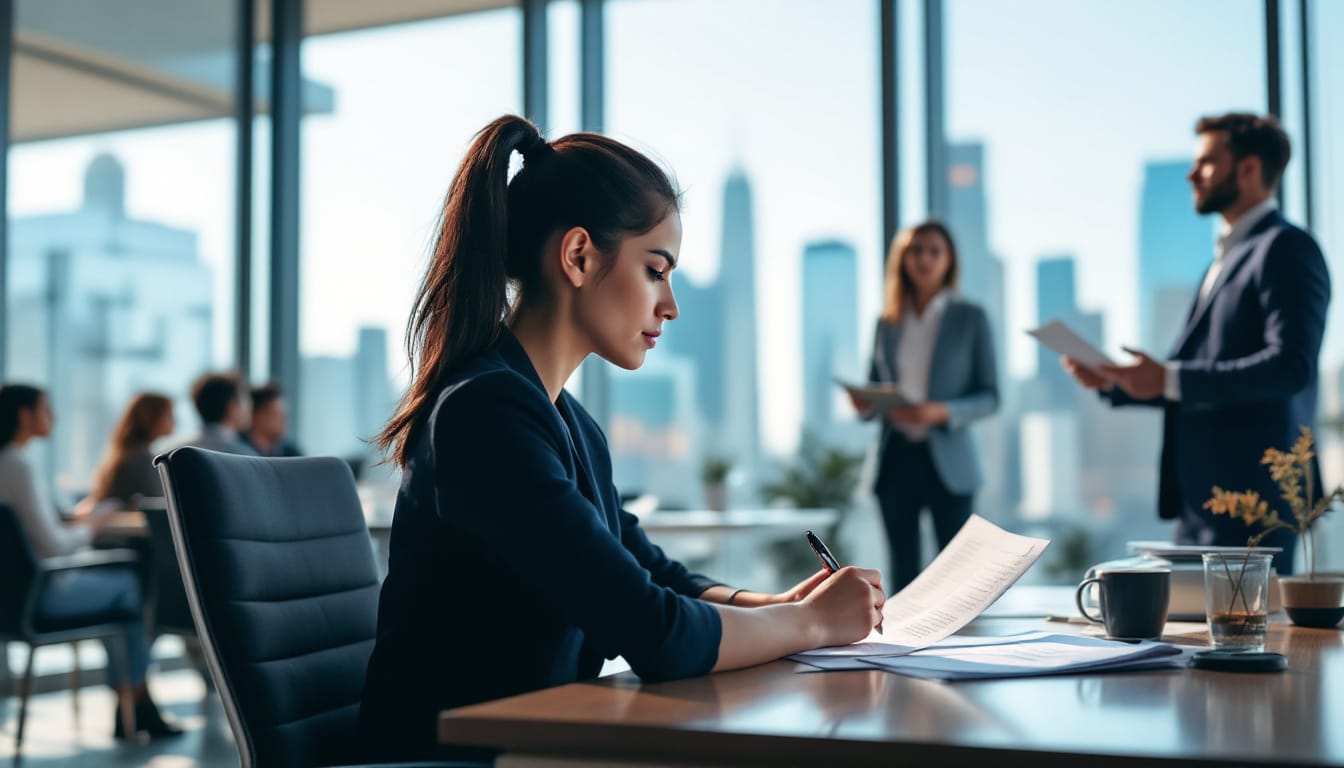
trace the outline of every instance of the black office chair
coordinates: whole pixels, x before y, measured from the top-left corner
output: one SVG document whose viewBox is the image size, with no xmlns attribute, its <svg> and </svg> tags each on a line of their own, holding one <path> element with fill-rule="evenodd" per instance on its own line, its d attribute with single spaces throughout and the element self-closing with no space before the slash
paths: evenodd
<svg viewBox="0 0 1344 768">
<path fill-rule="evenodd" d="M 66 556 L 38 559 L 32 551 L 15 512 L 7 506 L 0 505 L 0 643 L 21 642 L 29 646 L 24 675 L 19 688 L 20 703 L 15 740 L 15 755 L 20 753 L 26 721 L 26 707 L 32 690 L 33 662 L 38 647 L 112 637 L 121 639 L 125 623 L 140 620 L 139 614 L 112 611 L 104 611 L 57 621 L 43 617 L 39 609 L 46 589 L 59 574 L 85 569 L 114 568 L 136 568 L 137 556 L 133 551 L 112 549 L 81 552 Z M 123 695 L 119 705 L 123 725 L 131 722 L 130 698 Z M 124 644 L 117 641 L 111 645 L 121 656 L 123 670 L 127 666 Z M 78 710 L 78 674 L 72 680 L 76 714 Z"/>
<path fill-rule="evenodd" d="M 174 542 L 189 603 L 208 664 L 239 749 L 242 767 L 338 765 L 359 755 L 357 718 L 368 659 L 374 644 L 379 581 L 366 526 L 349 466 L 336 458 L 256 458 L 182 447 L 155 458 L 165 490 Z M 481 768 L 477 763 L 419 763 L 424 766 Z"/>
<path fill-rule="evenodd" d="M 196 632 L 175 550 L 166 506 L 141 505 L 141 510 L 146 522 L 152 559 L 150 570 L 152 589 L 152 612 L 149 623 L 154 636 L 161 634 L 174 634 L 194 637 Z"/>
</svg>

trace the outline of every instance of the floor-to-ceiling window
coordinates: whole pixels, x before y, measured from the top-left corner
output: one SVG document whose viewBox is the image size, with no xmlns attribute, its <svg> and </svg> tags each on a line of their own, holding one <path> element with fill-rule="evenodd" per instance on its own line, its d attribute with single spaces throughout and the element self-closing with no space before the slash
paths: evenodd
<svg viewBox="0 0 1344 768">
<path fill-rule="evenodd" d="M 1340 279 L 1344 274 L 1344 222 L 1338 213 L 1344 203 L 1344 148 L 1338 138 L 1344 135 L 1344 52 L 1337 44 L 1338 32 L 1344 31 L 1344 4 L 1333 0 L 1310 0 L 1306 3 L 1308 28 L 1308 79 L 1310 90 L 1313 230 L 1323 250 L 1334 281 L 1334 289 L 1321 361 L 1321 396 L 1322 412 L 1332 426 L 1322 430 L 1322 471 L 1330 488 L 1344 481 L 1344 303 L 1341 299 Z M 1337 515 L 1323 524 L 1324 534 L 1321 549 L 1328 567 L 1335 571 L 1344 570 L 1344 521 Z"/>
<path fill-rule="evenodd" d="M 987 309 L 998 337 L 1004 398 L 1000 415 L 980 432 L 991 478 L 977 505 L 983 515 L 1018 526 L 1039 525 L 1074 543 L 1047 556 L 1047 570 L 1065 577 L 1098 558 L 1121 555 L 1124 540 L 1168 537 L 1155 512 L 1160 422 L 1157 412 L 1110 411 L 1075 388 L 1052 355 L 1039 350 L 1023 331 L 1055 316 L 1067 321 L 1119 359 L 1124 344 L 1164 357 L 1181 327 L 1197 284 L 1212 256 L 1214 221 L 1195 215 L 1186 181 L 1199 116 L 1236 110 L 1266 111 L 1264 4 L 1255 0 L 1138 1 L 1126 4 L 1037 0 L 1008 4 L 943 0 L 941 18 L 944 144 L 931 148 L 942 154 L 945 171 L 931 186 L 930 210 L 949 220 L 962 252 L 965 293 Z"/>
<path fill-rule="evenodd" d="M 193 429 L 196 420 L 186 393 L 192 379 L 208 369 L 233 367 L 234 353 L 236 3 L 207 0 L 139 2 L 133 15 L 117 4 L 88 0 L 21 0 L 15 3 L 8 191 L 9 251 L 5 332 L 7 344 L 6 380 L 34 382 L 48 389 L 56 415 L 56 434 L 34 453 L 65 492 L 85 489 L 119 415 L 133 394 L 145 390 L 161 391 L 177 399 L 179 430 Z"/>
<path fill-rule="evenodd" d="M 306 453 L 369 458 L 374 450 L 364 441 L 376 434 L 389 417 L 408 380 L 403 336 L 415 292 L 422 277 L 446 190 L 474 134 L 493 118 L 522 110 L 521 69 L 521 9 L 507 7 L 353 31 L 308 36 L 302 45 L 303 76 L 332 89 L 331 110 L 303 117 L 300 258 L 300 404 L 295 436 Z M 307 3 L 311 24 L 321 24 L 319 3 Z"/>
<path fill-rule="evenodd" d="M 868 0 L 817 3 L 800 0 L 613 0 L 606 5 L 606 133 L 647 151 L 671 169 L 684 191 L 682 254 L 673 283 L 681 314 L 638 372 L 610 371 L 605 423 L 621 490 L 656 494 L 664 507 L 702 508 L 702 470 L 717 459 L 731 463 L 728 486 L 731 505 L 748 506 L 765 503 L 761 489 L 792 462 L 805 432 L 821 443 L 862 456 L 872 436 L 840 399 L 832 377 L 859 377 L 864 369 L 878 295 L 875 286 L 880 264 L 879 7 Z"/>
</svg>

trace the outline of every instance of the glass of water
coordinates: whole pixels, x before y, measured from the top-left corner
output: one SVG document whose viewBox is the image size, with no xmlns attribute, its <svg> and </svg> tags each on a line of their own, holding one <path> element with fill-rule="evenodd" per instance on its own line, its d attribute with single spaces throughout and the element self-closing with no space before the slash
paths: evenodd
<svg viewBox="0 0 1344 768">
<path fill-rule="evenodd" d="M 1269 577 L 1272 555 L 1247 552 L 1243 553 L 1207 553 L 1203 555 L 1206 611 L 1211 644 L 1215 650 L 1256 652 L 1264 651 L 1269 600 Z"/>
</svg>

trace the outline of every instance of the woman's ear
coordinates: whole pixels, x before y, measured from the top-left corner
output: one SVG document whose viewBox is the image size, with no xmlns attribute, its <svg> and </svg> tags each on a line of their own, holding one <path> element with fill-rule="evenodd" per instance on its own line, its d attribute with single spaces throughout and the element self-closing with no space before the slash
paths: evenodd
<svg viewBox="0 0 1344 768">
<path fill-rule="evenodd" d="M 591 277 L 594 266 L 594 249 L 592 241 L 585 228 L 573 227 L 560 238 L 560 267 L 562 275 L 575 288 L 581 287 Z"/>
</svg>

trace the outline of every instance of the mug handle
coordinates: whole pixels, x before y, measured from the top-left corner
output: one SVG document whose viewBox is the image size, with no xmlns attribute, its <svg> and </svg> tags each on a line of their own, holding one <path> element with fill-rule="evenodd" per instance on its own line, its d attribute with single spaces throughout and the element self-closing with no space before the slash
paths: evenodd
<svg viewBox="0 0 1344 768">
<path fill-rule="evenodd" d="M 1075 603 L 1080 613 L 1087 619 L 1095 623 L 1099 624 L 1103 623 L 1102 619 L 1093 616 L 1085 609 L 1082 598 L 1084 589 L 1094 583 L 1099 585 L 1101 580 L 1100 577 L 1092 577 L 1081 582 L 1077 588 L 1075 595 Z"/>
</svg>

